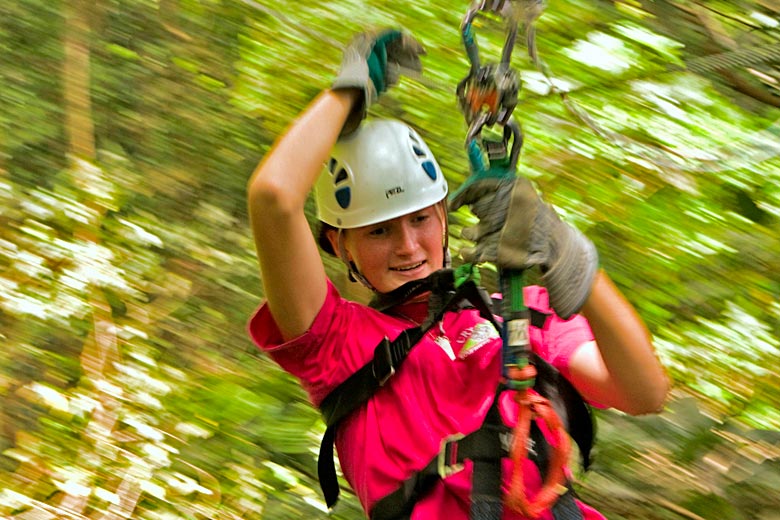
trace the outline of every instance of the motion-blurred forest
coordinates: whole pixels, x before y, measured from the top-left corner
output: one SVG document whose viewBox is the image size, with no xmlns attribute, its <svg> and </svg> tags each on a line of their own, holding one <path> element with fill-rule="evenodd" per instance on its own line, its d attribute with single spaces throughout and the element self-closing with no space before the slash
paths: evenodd
<svg viewBox="0 0 780 520">
<path fill-rule="evenodd" d="M 245 323 L 263 296 L 245 209 L 245 182 L 274 139 L 318 91 L 329 86 L 339 64 L 343 44 L 366 27 L 402 26 L 425 44 L 424 77 L 400 82 L 372 112 L 402 119 L 421 130 L 454 188 L 468 175 L 463 147 L 466 128 L 453 92 L 469 68 L 458 30 L 469 3 L 449 0 L 300 0 L 5 0 L 0 9 L 0 517 L 18 519 L 286 519 L 327 516 L 316 482 L 316 447 L 325 428 L 294 380 L 255 350 L 245 334 Z M 534 66 L 519 41 L 512 61 L 525 82 L 515 114 L 526 132 L 521 167 L 565 217 L 594 239 L 606 268 L 646 320 L 676 389 L 663 414 L 639 419 L 601 410 L 594 468 L 578 477 L 578 492 L 613 519 L 780 519 L 780 148 L 780 1 L 551 0 L 536 25 L 538 49 L 549 76 Z M 498 60 L 504 35 L 500 22 L 482 18 L 476 30 L 483 60 Z M 358 503 L 348 492 L 330 516 L 335 519 L 362 518 Z M 362 297 L 333 264 L 330 273 L 346 293 Z M 469 215 L 452 215 L 453 244 Z"/>
</svg>

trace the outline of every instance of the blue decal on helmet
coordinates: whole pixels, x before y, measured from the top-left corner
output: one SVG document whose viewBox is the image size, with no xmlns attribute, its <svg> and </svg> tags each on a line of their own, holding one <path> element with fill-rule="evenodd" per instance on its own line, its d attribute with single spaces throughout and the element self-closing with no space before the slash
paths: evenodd
<svg viewBox="0 0 780 520">
<path fill-rule="evenodd" d="M 437 175 L 436 168 L 433 162 L 429 160 L 422 163 L 422 166 L 426 173 L 431 179 L 435 181 L 437 179 Z"/>
<path fill-rule="evenodd" d="M 339 189 L 335 192 L 335 196 L 337 201 L 339 205 L 342 209 L 346 209 L 350 205 L 351 197 L 351 191 L 349 187 L 344 187 Z"/>
</svg>

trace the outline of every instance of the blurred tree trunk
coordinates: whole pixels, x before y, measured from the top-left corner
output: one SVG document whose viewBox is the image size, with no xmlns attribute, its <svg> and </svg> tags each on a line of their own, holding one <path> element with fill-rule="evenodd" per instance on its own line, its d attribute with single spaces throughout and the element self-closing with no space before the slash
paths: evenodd
<svg viewBox="0 0 780 520">
<path fill-rule="evenodd" d="M 92 118 L 90 90 L 90 13 L 94 5 L 94 1 L 86 0 L 67 0 L 64 5 L 65 30 L 63 35 L 64 51 L 63 77 L 65 110 L 65 129 L 67 138 L 68 152 L 73 156 L 88 160 L 95 160 L 95 150 L 94 125 Z"/>
<path fill-rule="evenodd" d="M 91 97 L 90 47 L 92 38 L 91 19 L 97 8 L 95 0 L 67 0 L 64 5 L 65 23 L 63 37 L 64 55 L 63 76 L 67 146 L 74 183 L 84 190 L 84 204 L 94 211 L 94 219 L 76 230 L 76 236 L 96 244 L 100 243 L 100 226 L 106 211 L 106 207 L 93 197 L 90 182 L 94 182 L 101 173 L 98 168 L 92 169 L 96 159 L 95 129 L 93 120 Z M 80 360 L 83 373 L 91 382 L 105 381 L 119 359 L 119 349 L 111 307 L 107 302 L 102 288 L 93 282 L 90 288 L 89 300 L 92 308 L 93 328 L 84 344 Z M 90 418 L 85 436 L 89 441 L 80 451 L 83 457 L 96 457 L 95 447 L 112 443 L 111 438 L 117 422 L 120 404 L 109 392 L 98 391 L 95 395 L 100 404 Z M 81 514 L 87 506 L 89 495 L 64 494 L 58 505 L 66 510 Z M 122 510 L 133 510 L 137 501 L 137 489 L 119 494 Z M 116 513 L 113 506 L 103 518 L 110 517 Z M 132 496 L 128 503 L 127 494 Z"/>
</svg>

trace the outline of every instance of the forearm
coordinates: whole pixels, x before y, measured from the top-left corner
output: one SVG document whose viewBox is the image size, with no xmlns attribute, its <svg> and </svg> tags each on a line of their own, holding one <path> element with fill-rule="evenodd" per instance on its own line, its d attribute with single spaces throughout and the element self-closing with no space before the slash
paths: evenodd
<svg viewBox="0 0 780 520">
<path fill-rule="evenodd" d="M 259 164 L 249 182 L 248 189 L 250 208 L 252 213 L 278 210 L 288 212 L 295 212 L 303 209 L 307 196 L 314 184 L 331 149 L 335 143 L 346 119 L 358 95 L 358 90 L 326 90 L 316 97 L 274 144 L 271 150 Z"/>
<path fill-rule="evenodd" d="M 591 293 L 581 311 L 588 320 L 597 342 L 598 348 L 615 392 L 613 405 L 622 410 L 634 414 L 639 414 L 659 411 L 664 404 L 669 387 L 669 381 L 654 351 L 649 332 L 631 304 L 626 299 L 603 271 L 599 271 L 594 281 Z"/>
</svg>

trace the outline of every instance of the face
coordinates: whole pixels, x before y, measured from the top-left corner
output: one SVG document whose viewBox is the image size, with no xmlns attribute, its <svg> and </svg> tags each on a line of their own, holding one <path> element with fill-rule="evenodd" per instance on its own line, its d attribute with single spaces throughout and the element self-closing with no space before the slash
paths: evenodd
<svg viewBox="0 0 780 520">
<path fill-rule="evenodd" d="M 423 278 L 442 267 L 443 263 L 443 241 L 444 225 L 441 209 L 434 205 L 418 211 L 380 223 L 343 231 L 342 237 L 349 260 L 354 261 L 359 271 L 378 292 L 388 292 L 410 281 Z M 333 232 L 332 242 L 337 252 L 338 246 L 334 239 L 338 232 Z"/>
</svg>

